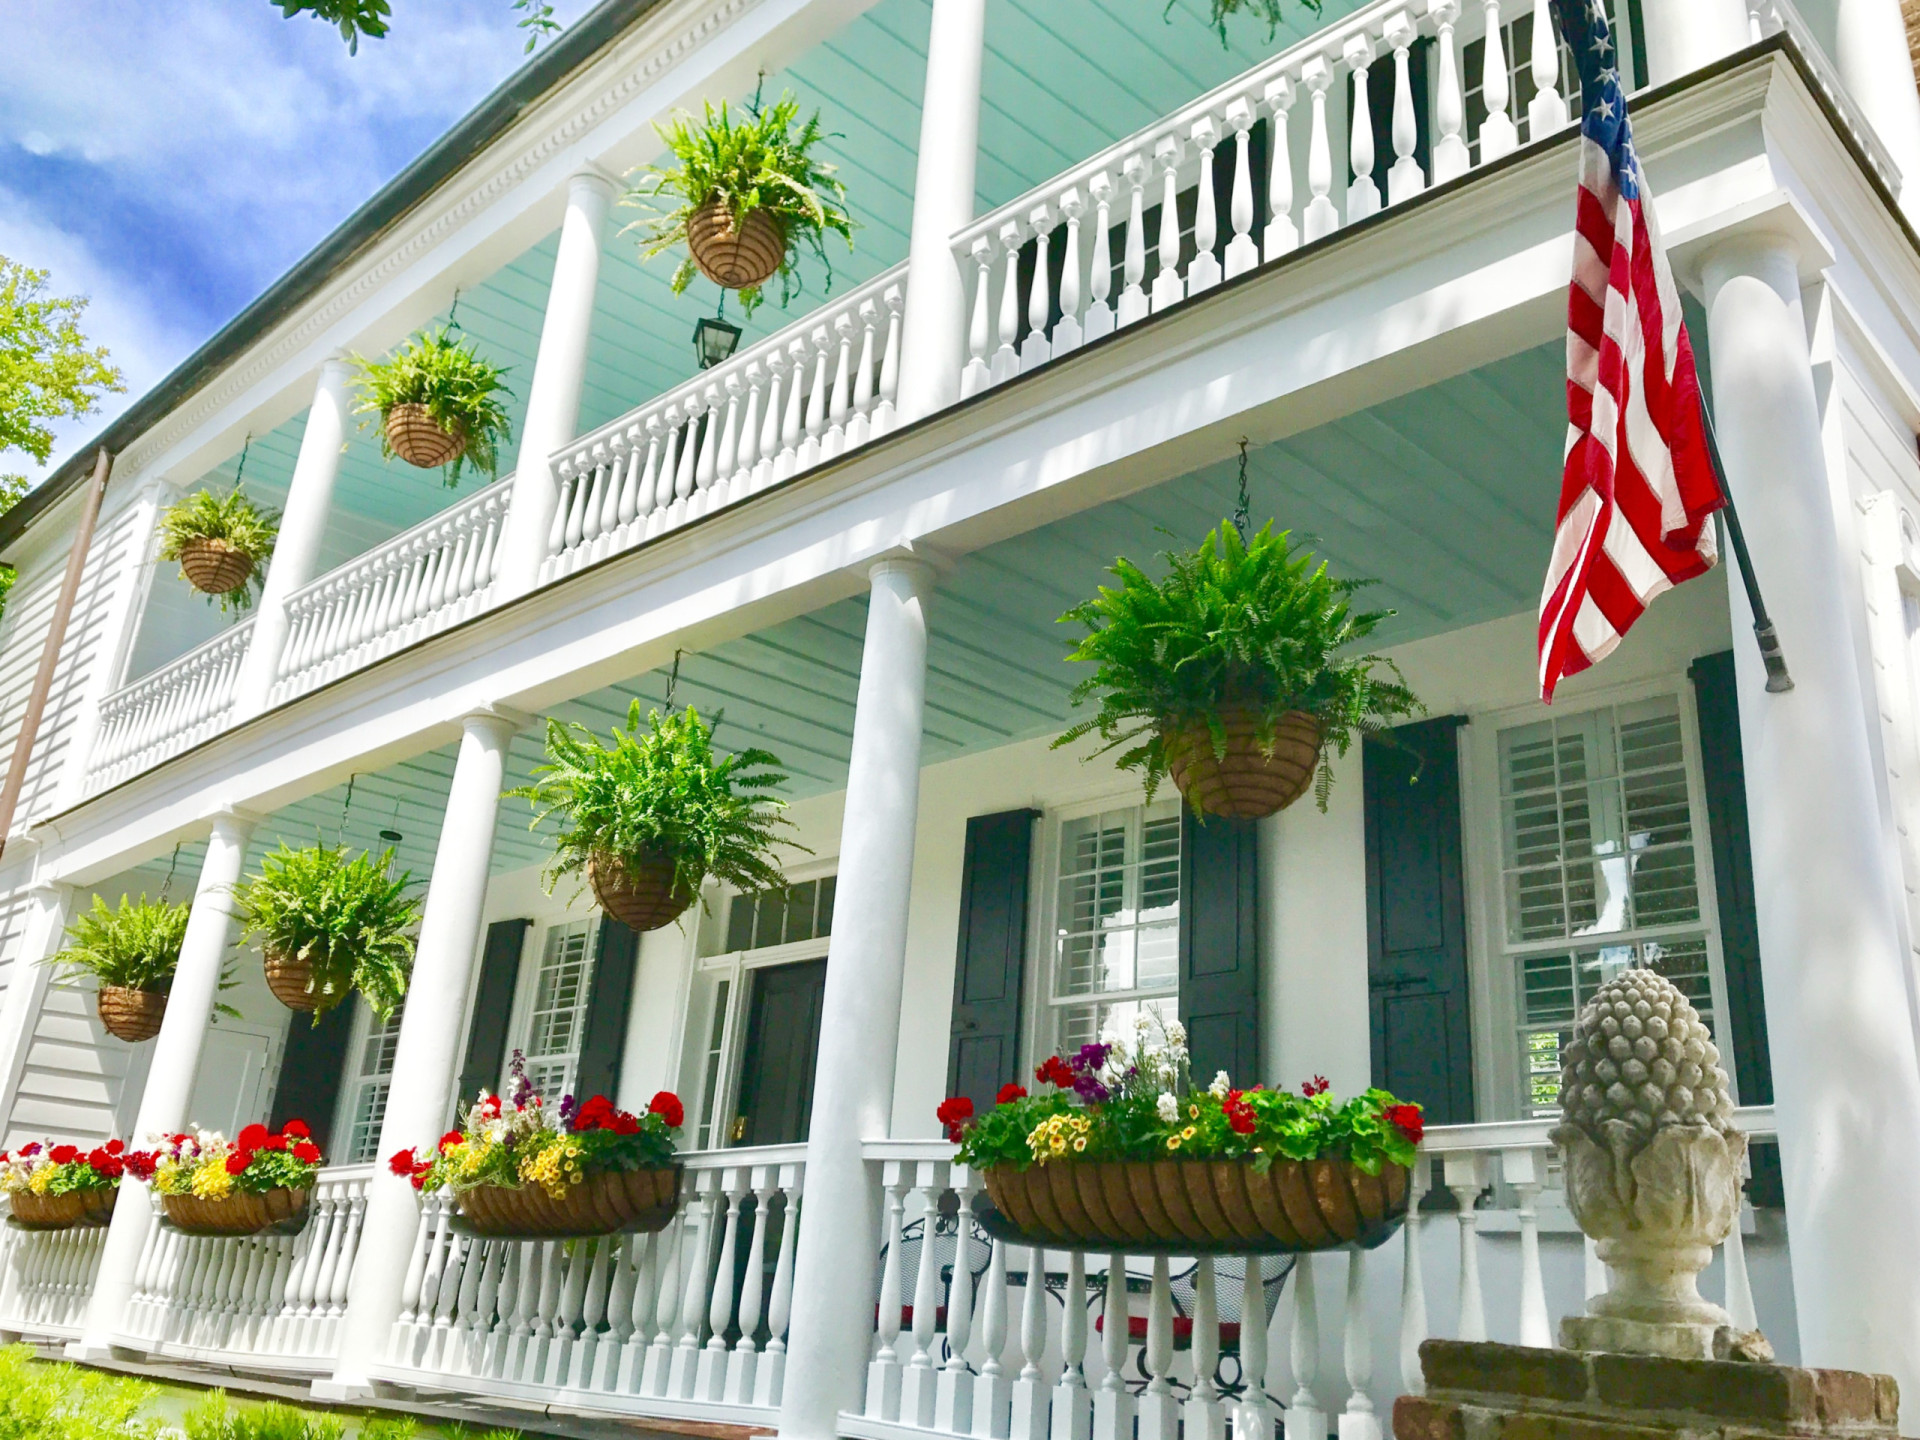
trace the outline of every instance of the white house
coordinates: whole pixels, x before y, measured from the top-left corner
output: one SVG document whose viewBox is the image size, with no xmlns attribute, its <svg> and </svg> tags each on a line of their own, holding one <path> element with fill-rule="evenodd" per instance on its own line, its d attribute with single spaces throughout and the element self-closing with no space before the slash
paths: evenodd
<svg viewBox="0 0 1920 1440">
<path fill-rule="evenodd" d="M 1920 100 L 1894 0 L 1615 0 L 1621 67 L 1758 569 L 1797 687 L 1767 694 L 1743 593 L 1723 569 L 1658 602 L 1611 660 L 1537 703 L 1533 619 L 1559 492 L 1576 142 L 1545 0 L 1327 0 L 1273 37 L 1243 18 L 1224 47 L 1193 1 L 604 0 L 0 524 L 0 551 L 20 572 L 0 633 L 0 735 L 16 738 L 89 497 L 99 510 L 0 867 L 0 1106 L 8 1145 L 306 1117 L 333 1158 L 299 1235 L 193 1240 L 123 1202 L 109 1230 L 6 1234 L 0 1327 L 107 1365 L 135 1357 L 306 1381 L 328 1397 L 383 1392 L 887 1440 L 921 1432 L 1035 1440 L 1256 1436 L 1375 1438 L 1428 1333 L 1542 1343 L 1598 1280 L 1559 1197 L 1548 1141 L 1561 1039 L 1582 996 L 1619 964 L 1658 964 L 1710 1015 L 1758 1146 L 1748 1212 L 1706 1282 L 1790 1359 L 1920 1378 L 1920 668 Z M 1206 1046 L 1246 1079 L 1386 1085 L 1428 1107 L 1426 1196 L 1402 1236 L 1380 1250 L 1285 1263 L 1195 1262 L 1031 1252 L 986 1240 L 933 1112 L 949 1088 L 1012 1076 L 1140 1005 L 1214 1020 Z M 1343 761 L 1327 813 L 1303 803 L 1258 826 L 1197 828 L 1106 761 L 1054 749 L 1074 679 L 1057 619 L 1113 562 L 1194 541 L 1232 508 L 1243 436 L 1253 504 L 1399 612 L 1381 636 L 1435 718 Z M 610 725 L 635 695 L 655 704 L 674 691 L 786 762 L 798 842 L 783 892 L 728 895 L 645 941 L 539 877 L 547 844 L 502 790 L 527 776 L 548 714 Z M 761 82 L 821 108 L 861 230 L 831 280 L 757 314 L 732 359 L 700 371 L 687 335 L 714 301 L 639 259 L 616 200 L 674 108 L 753 96 Z M 680 1218 L 666 1235 L 573 1245 L 474 1240 L 379 1161 L 434 1136 L 517 1047 L 550 1085 L 687 1097 L 691 1151 Z M 414 984 L 402 1021 L 291 1023 L 242 953 L 236 1022 L 207 1015 L 232 943 L 227 887 L 271 845 L 315 837 L 397 849 L 428 889 Z M 387 347 L 456 310 L 515 388 L 513 474 L 456 488 L 380 456 L 348 411 L 344 357 Z M 192 922 L 161 1036 L 129 1047 L 41 964 L 93 894 L 193 897 Z M 156 560 L 155 517 L 172 496 L 237 476 L 287 515 L 260 606 L 229 625 Z"/>
</svg>

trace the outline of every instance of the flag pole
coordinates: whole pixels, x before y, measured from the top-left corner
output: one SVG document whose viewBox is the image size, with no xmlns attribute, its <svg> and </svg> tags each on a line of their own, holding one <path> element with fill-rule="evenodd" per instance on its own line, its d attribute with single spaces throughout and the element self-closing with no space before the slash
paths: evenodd
<svg viewBox="0 0 1920 1440">
<path fill-rule="evenodd" d="M 1776 632 L 1766 607 L 1727 478 L 1711 413 L 1702 394 L 1701 408 L 1707 445 L 1716 481 L 1725 504 L 1723 512 L 1732 549 L 1743 580 L 1753 620 L 1753 629 L 1767 676 L 1765 689 L 1770 693 L 1784 693 L 1795 688 Z"/>
</svg>

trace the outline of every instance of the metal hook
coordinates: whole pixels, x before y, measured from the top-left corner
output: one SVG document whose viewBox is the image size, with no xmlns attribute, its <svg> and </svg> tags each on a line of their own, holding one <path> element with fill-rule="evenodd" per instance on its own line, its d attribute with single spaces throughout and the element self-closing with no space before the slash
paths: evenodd
<svg viewBox="0 0 1920 1440">
<path fill-rule="evenodd" d="M 1248 478 L 1249 454 L 1249 439 L 1243 436 L 1239 442 L 1238 490 L 1237 506 L 1233 518 L 1233 524 L 1243 544 L 1246 540 L 1250 521 L 1250 500 Z"/>
</svg>

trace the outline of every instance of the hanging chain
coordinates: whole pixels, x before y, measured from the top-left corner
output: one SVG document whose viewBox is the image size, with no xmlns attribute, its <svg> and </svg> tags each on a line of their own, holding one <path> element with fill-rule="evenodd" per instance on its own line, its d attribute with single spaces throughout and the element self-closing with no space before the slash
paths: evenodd
<svg viewBox="0 0 1920 1440">
<path fill-rule="evenodd" d="M 345 829 L 350 813 L 353 792 L 357 774 L 350 774 L 349 780 L 343 799 L 343 807 L 338 829 L 337 844 L 344 845 L 345 841 Z"/>
<path fill-rule="evenodd" d="M 1232 522 L 1243 544 L 1247 538 L 1250 521 L 1250 501 L 1248 475 L 1249 459 L 1249 440 L 1243 436 L 1239 442 L 1238 486 L 1237 503 Z"/>
<path fill-rule="evenodd" d="M 677 648 L 675 652 L 664 703 L 667 711 L 671 713 L 677 688 L 681 659 L 684 653 L 682 649 Z"/>
<path fill-rule="evenodd" d="M 177 842 L 171 857 L 168 873 L 163 884 L 160 898 L 164 902 L 170 898 L 170 889 L 175 875 L 182 842 Z"/>
<path fill-rule="evenodd" d="M 235 492 L 239 490 L 250 449 L 251 433 L 249 430 L 243 442 L 243 451 L 236 469 L 234 484 Z"/>
<path fill-rule="evenodd" d="M 757 74 L 755 95 L 749 107 L 751 115 L 757 120 L 760 115 L 764 82 L 767 76 L 767 72 L 763 66 Z"/>
<path fill-rule="evenodd" d="M 457 311 L 461 292 L 457 287 L 454 292 L 449 312 L 446 328 L 452 332 L 461 329 L 457 320 Z"/>
</svg>

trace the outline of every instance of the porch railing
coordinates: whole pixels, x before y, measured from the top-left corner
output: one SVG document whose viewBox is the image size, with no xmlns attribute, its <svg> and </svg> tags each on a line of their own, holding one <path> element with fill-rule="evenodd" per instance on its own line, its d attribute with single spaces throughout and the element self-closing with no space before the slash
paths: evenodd
<svg viewBox="0 0 1920 1440">
<path fill-rule="evenodd" d="M 680 1213 L 663 1233 L 568 1243 L 485 1239 L 458 1232 L 451 1207 L 435 1196 L 425 1206 L 383 1377 L 414 1387 L 567 1403 L 570 1407 L 683 1419 L 762 1424 L 776 1416 L 785 1377 L 786 1342 L 805 1148 L 798 1145 L 687 1154 Z"/>
<path fill-rule="evenodd" d="M 1340 1434 L 1378 1436 L 1393 1394 L 1421 1389 L 1418 1346 L 1434 1333 L 1551 1346 L 1554 1322 L 1542 1262 L 1542 1195 L 1559 1187 L 1545 1121 L 1429 1129 L 1414 1176 L 1414 1205 L 1401 1236 L 1379 1251 L 1348 1250 L 1341 1262 L 1281 1256 L 1176 1259 L 1031 1250 L 992 1239 L 972 1220 L 981 1182 L 940 1142 L 881 1142 L 867 1148 L 887 1200 L 877 1317 L 863 1413 L 841 1416 L 841 1434 L 895 1440 L 903 1428 L 957 1437 L 1134 1439 L 1173 1440 L 1183 1423 L 1187 1436 L 1271 1435 L 1282 1411 L 1288 1437 L 1325 1437 L 1337 1412 Z M 1435 1330 L 1425 1281 L 1449 1228 L 1458 1236 L 1450 1322 Z M 1723 1248 L 1727 1309 L 1743 1329 L 1756 1326 L 1739 1228 Z M 1501 1266 L 1513 1287 L 1493 1294 L 1483 1282 L 1483 1253 L 1493 1229 L 1518 1239 L 1518 1264 Z M 1769 1108 L 1740 1112 L 1738 1124 L 1756 1138 L 1773 1134 Z M 1603 1273 L 1586 1242 L 1581 1300 L 1604 1286 Z M 1437 1180 L 1454 1201 L 1451 1213 L 1420 1204 Z M 1570 1225 L 1560 1224 L 1555 1249 L 1583 1244 Z M 1339 1300 L 1315 1292 L 1332 1281 L 1342 1288 Z"/>
<path fill-rule="evenodd" d="M 799 474 L 892 429 L 898 386 L 906 265 L 902 263 L 714 368 L 575 442 L 558 456 L 562 487 L 541 579 L 553 579 Z"/>
<path fill-rule="evenodd" d="M 253 634 L 251 616 L 157 670 L 113 694 L 103 702 L 86 788 L 91 792 L 102 791 L 193 746 L 225 727 L 232 707 L 235 684 Z"/>
<path fill-rule="evenodd" d="M 7 1226 L 0 1233 L 0 1333 L 40 1340 L 70 1340 L 81 1334 L 106 1234 L 104 1227 L 54 1232 L 30 1232 Z"/>
<path fill-rule="evenodd" d="M 132 1348 L 169 1357 L 308 1373 L 330 1372 L 338 1347 L 349 1279 L 358 1248 L 372 1166 L 325 1169 L 317 1179 L 306 1225 L 297 1234 L 223 1238 L 189 1236 L 158 1222 L 151 1227 L 137 1270 L 134 1292 L 116 1340 Z"/>
</svg>

